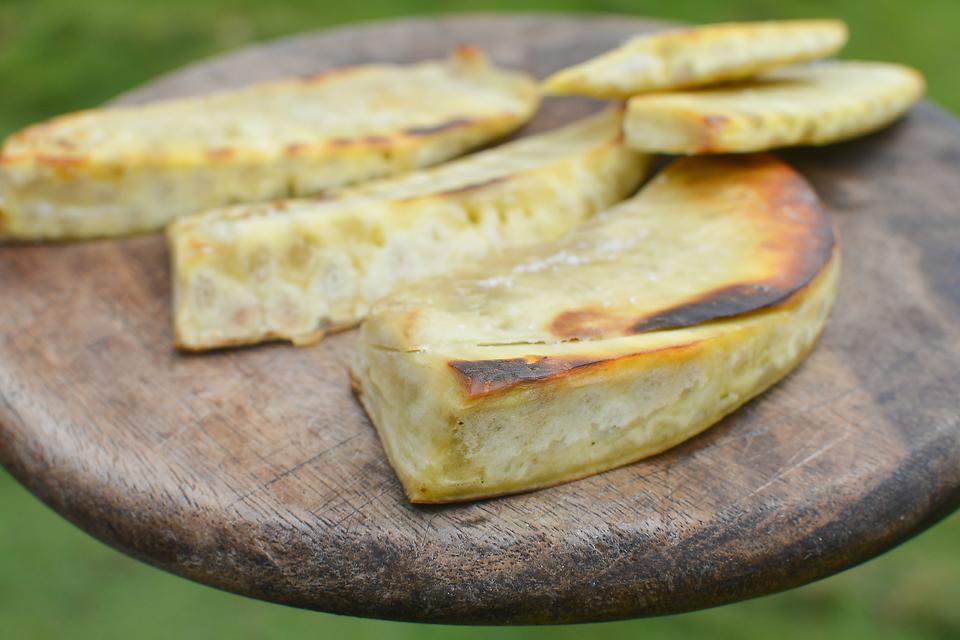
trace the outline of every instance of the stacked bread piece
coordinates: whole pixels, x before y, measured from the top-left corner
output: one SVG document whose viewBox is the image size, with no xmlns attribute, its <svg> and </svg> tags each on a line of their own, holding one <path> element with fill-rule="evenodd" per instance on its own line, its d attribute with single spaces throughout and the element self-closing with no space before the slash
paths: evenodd
<svg viewBox="0 0 960 640">
<path fill-rule="evenodd" d="M 825 19 L 758 23 L 736 23 L 684 29 L 640 37 L 615 50 L 551 76 L 543 83 L 547 92 L 628 100 L 625 130 L 630 146 L 641 151 L 677 154 L 748 152 L 798 145 L 824 145 L 869 133 L 897 119 L 924 94 L 924 78 L 914 70 L 898 64 L 844 61 L 812 62 L 838 52 L 848 39 L 844 23 Z"/>
<path fill-rule="evenodd" d="M 70 114 L 28 128 L 7 140 L 0 155 L 0 240 L 87 239 L 165 229 L 170 255 L 175 346 L 194 351 L 280 340 L 303 345 L 366 320 L 358 336 L 352 382 L 410 499 L 420 503 L 465 500 L 533 489 L 599 472 L 663 451 L 702 431 L 783 377 L 812 349 L 834 301 L 840 261 L 832 225 L 810 184 L 781 160 L 758 152 L 785 146 L 827 144 L 874 131 L 901 116 L 924 93 L 923 77 L 907 67 L 883 63 L 824 61 L 847 43 L 847 27 L 834 20 L 720 24 L 644 35 L 610 52 L 546 78 L 543 91 L 614 100 L 618 103 L 584 120 L 453 159 L 506 136 L 534 116 L 541 93 L 534 78 L 494 66 L 477 50 L 464 47 L 447 60 L 405 65 L 368 65 L 195 98 Z M 635 195 L 656 153 L 698 156 L 674 161 Z"/>
</svg>

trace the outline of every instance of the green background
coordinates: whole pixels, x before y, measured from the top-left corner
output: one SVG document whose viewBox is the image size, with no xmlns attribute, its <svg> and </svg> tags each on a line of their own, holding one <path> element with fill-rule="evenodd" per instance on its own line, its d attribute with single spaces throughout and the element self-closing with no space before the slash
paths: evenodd
<svg viewBox="0 0 960 640">
<path fill-rule="evenodd" d="M 832 638 L 911 639 L 960 639 L 960 516 L 954 516 L 887 555 L 838 576 L 791 592 L 707 611 L 673 617 L 563 628 L 471 629 L 367 621 L 288 609 L 218 592 L 146 567 L 90 539 L 37 502 L 0 470 L 0 638 L 116 638 L 225 637 L 490 638 L 774 638 L 778 640 Z M 32 121 L 64 111 L 90 106 L 184 63 L 257 40 L 353 21 L 407 14 L 497 10 L 539 10 L 621 12 L 700 22 L 737 19 L 838 16 L 847 19 L 853 35 L 845 56 L 907 62 L 926 73 L 932 98 L 955 112 L 960 111 L 960 83 L 956 82 L 960 4 L 957 0 L 796 0 L 737 0 L 723 3 L 706 0 L 566 2 L 359 2 L 232 0 L 87 0 L 0 0 L 0 136 Z"/>
</svg>

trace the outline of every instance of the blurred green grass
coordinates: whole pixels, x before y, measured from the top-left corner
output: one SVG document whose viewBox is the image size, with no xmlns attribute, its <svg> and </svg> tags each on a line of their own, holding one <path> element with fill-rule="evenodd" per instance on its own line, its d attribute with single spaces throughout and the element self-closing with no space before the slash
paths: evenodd
<svg viewBox="0 0 960 640">
<path fill-rule="evenodd" d="M 315 636 L 398 639 L 413 638 L 665 638 L 771 638 L 783 640 L 837 637 L 879 640 L 960 638 L 960 516 L 953 517 L 876 561 L 808 587 L 745 603 L 682 616 L 597 625 L 544 629 L 467 629 L 366 621 L 288 609 L 218 592 L 146 567 L 90 539 L 36 501 L 0 470 L 0 638 L 125 638 L 214 637 L 249 638 Z M 64 111 L 90 106 L 184 63 L 257 40 L 348 22 L 404 14 L 501 10 L 539 10 L 631 13 L 698 22 L 738 19 L 837 16 L 848 20 L 854 36 L 844 56 L 907 62 L 927 74 L 932 98 L 960 113 L 960 87 L 955 73 L 956 29 L 960 22 L 959 1 L 839 0 L 738 0 L 722 3 L 705 0 L 677 0 L 667 3 L 639 0 L 516 2 L 371 1 L 362 3 L 326 3 L 315 0 L 175 0 L 131 2 L 127 0 L 0 0 L 0 136 L 29 123 Z"/>
<path fill-rule="evenodd" d="M 505 1 L 369 0 L 365 2 L 341 3 L 295 0 L 268 3 L 261 0 L 87 0 L 1 0 L 0 5 L 0 76 L 3 80 L 0 135 L 5 135 L 33 121 L 64 111 L 95 105 L 122 91 L 190 61 L 253 41 L 352 21 L 381 18 L 399 14 L 505 10 L 582 11 L 641 14 L 694 22 L 740 19 L 835 16 L 845 18 L 852 28 L 852 39 L 843 56 L 905 62 L 917 66 L 928 76 L 931 97 L 955 111 L 960 111 L 960 83 L 955 81 L 956 30 L 960 22 L 960 3 L 956 0 L 871 0 L 731 0 L 723 3 L 706 0 L 674 0 L 668 3 L 645 0 L 560 0 L 515 2 Z"/>
</svg>

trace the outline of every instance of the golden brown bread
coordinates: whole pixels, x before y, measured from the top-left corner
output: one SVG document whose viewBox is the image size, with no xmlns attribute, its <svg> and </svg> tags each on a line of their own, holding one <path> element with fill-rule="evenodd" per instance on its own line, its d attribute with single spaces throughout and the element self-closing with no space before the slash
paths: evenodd
<svg viewBox="0 0 960 640">
<path fill-rule="evenodd" d="M 509 133 L 530 119 L 539 101 L 537 85 L 528 75 L 491 66 L 479 51 L 465 47 L 448 60 L 406 65 L 367 65 L 337 70 L 314 77 L 283 80 L 215 94 L 135 106 L 90 110 L 61 116 L 28 128 L 8 138 L 0 154 L 0 237 L 23 239 L 55 239 L 112 236 L 156 230 L 177 216 L 230 204 L 309 195 L 337 187 L 404 172 L 446 160 Z"/>
<path fill-rule="evenodd" d="M 824 145 L 863 135 L 887 125 L 901 116 L 922 97 L 925 85 L 921 74 L 905 66 L 874 62 L 831 61 L 789 67 L 740 83 L 688 91 L 637 96 L 629 100 L 625 128 L 630 145 L 642 151 L 681 154 L 750 152 L 797 145 Z"/>
<path fill-rule="evenodd" d="M 745 78 L 785 65 L 827 57 L 839 51 L 847 41 L 848 33 L 845 23 L 837 20 L 791 20 L 783 21 L 726 23 L 688 27 L 638 36 L 620 47 L 595 58 L 553 74 L 543 82 L 546 93 L 583 95 L 600 98 L 624 99 L 637 94 L 701 86 Z"/>
<path fill-rule="evenodd" d="M 485 260 L 471 273 L 423 281 L 379 301 L 361 330 L 354 374 L 363 404 L 411 501 L 440 502 L 479 498 L 547 486 L 611 468 L 661 451 L 703 430 L 786 374 L 812 347 L 834 299 L 839 262 L 831 226 L 810 186 L 787 165 L 769 156 L 688 158 L 670 166 L 637 196 L 597 216 L 558 241 Z"/>
</svg>

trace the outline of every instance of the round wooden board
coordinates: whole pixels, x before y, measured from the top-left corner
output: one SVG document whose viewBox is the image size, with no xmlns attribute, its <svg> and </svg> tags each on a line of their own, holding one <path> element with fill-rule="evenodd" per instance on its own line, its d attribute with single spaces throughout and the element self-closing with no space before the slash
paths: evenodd
<svg viewBox="0 0 960 640">
<path fill-rule="evenodd" d="M 259 598 L 327 611 L 407 620 L 482 623 L 575 622 L 677 612 L 726 603 L 803 584 L 872 557 L 941 518 L 960 502 L 960 125 L 930 105 L 922 105 L 902 123 L 853 143 L 785 154 L 818 188 L 839 226 L 846 261 L 838 302 L 818 349 L 792 376 L 708 432 L 666 454 L 615 471 L 535 493 L 457 506 L 415 507 L 407 503 L 368 421 L 351 396 L 345 369 L 356 336 L 351 331 L 310 349 L 276 345 L 198 356 L 180 356 L 171 351 L 166 254 L 161 236 L 70 245 L 0 247 L 0 462 L 41 499 L 91 534 L 147 562 L 207 584 Z M 185 69 L 126 97 L 129 102 L 189 93 L 358 62 L 436 58 L 458 43 L 479 43 L 500 63 L 542 74 L 593 55 L 635 33 L 663 25 L 626 17 L 484 16 L 400 21 L 357 26 L 260 45 Z M 584 109 L 577 101 L 548 101 L 536 127 L 553 126 Z"/>
</svg>

